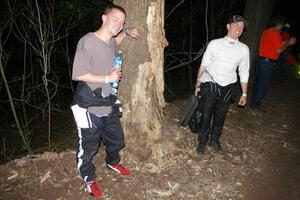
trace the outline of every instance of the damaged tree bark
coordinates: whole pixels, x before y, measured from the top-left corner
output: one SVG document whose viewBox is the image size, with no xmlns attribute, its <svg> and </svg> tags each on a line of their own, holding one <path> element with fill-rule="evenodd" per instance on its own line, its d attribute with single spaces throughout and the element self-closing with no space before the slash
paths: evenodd
<svg viewBox="0 0 300 200">
<path fill-rule="evenodd" d="M 134 139 L 134 135 L 146 134 L 148 139 L 155 140 L 160 138 L 162 127 L 162 118 L 165 102 L 163 94 L 164 88 L 163 60 L 164 54 L 164 48 L 167 44 L 164 32 L 164 1 L 160 0 L 153 1 L 147 0 L 140 1 L 132 0 L 118 0 L 114 3 L 124 7 L 127 13 L 127 23 L 124 27 L 137 27 L 141 37 L 138 41 L 128 37 L 122 44 L 120 48 L 124 51 L 124 62 L 122 72 L 122 80 L 120 84 L 119 94 L 123 105 L 123 114 L 122 121 L 124 130 L 128 140 Z"/>
</svg>

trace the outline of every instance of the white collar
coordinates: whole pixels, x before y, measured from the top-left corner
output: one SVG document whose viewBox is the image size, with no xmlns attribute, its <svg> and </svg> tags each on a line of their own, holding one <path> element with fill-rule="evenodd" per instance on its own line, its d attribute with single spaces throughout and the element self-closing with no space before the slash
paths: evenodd
<svg viewBox="0 0 300 200">
<path fill-rule="evenodd" d="M 223 37 L 227 40 L 228 40 L 228 44 L 232 45 L 238 42 L 239 40 L 238 39 L 234 39 L 230 38 L 227 36 Z"/>
</svg>

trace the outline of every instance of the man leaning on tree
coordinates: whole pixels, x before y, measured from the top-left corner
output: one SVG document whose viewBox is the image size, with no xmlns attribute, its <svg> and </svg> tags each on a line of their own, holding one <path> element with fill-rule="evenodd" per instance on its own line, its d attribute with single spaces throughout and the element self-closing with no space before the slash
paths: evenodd
<svg viewBox="0 0 300 200">
<path fill-rule="evenodd" d="M 73 80 L 78 81 L 76 92 L 73 99 L 72 108 L 77 127 L 77 137 L 78 141 L 77 152 L 77 168 L 86 185 L 86 190 L 94 197 L 99 198 L 104 196 L 96 179 L 96 168 L 92 161 L 95 154 L 96 154 L 101 143 L 105 145 L 106 154 L 105 161 L 108 168 L 116 172 L 126 176 L 131 175 L 131 171 L 120 164 L 121 157 L 119 153 L 121 149 L 125 147 L 124 136 L 123 130 L 120 121 L 119 109 L 116 103 L 117 98 L 113 91 L 110 83 L 121 80 L 121 71 L 113 69 L 113 60 L 117 50 L 117 45 L 121 43 L 127 36 L 137 39 L 139 38 L 139 34 L 136 28 L 124 28 L 126 17 L 126 12 L 122 7 L 115 5 L 111 5 L 105 9 L 102 19 L 102 25 L 97 31 L 89 33 L 84 36 L 79 40 L 76 51 L 73 66 L 73 72 L 72 76 Z"/>
</svg>

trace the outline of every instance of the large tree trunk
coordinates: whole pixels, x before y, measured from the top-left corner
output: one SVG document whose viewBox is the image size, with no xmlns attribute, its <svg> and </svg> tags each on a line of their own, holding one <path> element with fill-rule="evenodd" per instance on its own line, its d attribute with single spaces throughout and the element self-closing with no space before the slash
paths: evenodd
<svg viewBox="0 0 300 200">
<path fill-rule="evenodd" d="M 247 0 L 246 3 L 244 12 L 244 16 L 249 22 L 247 26 L 247 32 L 243 35 L 242 40 L 243 41 L 248 45 L 250 49 L 251 63 L 251 73 L 252 71 L 253 73 L 255 60 L 258 54 L 258 47 L 260 36 L 262 32 L 267 26 L 270 20 L 274 7 L 276 0 Z"/>
<path fill-rule="evenodd" d="M 122 123 L 128 141 L 135 140 L 134 136 L 138 136 L 146 134 L 148 141 L 154 141 L 160 138 L 162 125 L 162 114 L 165 103 L 163 94 L 164 88 L 163 59 L 164 61 L 164 48 L 167 44 L 164 33 L 164 0 L 145 0 L 141 1 L 131 0 L 118 0 L 113 2 L 125 8 L 127 15 L 127 22 L 125 26 L 130 27 L 136 26 L 138 28 L 141 38 L 137 40 L 127 38 L 122 44 L 120 48 L 124 50 L 124 63 L 122 73 L 122 79 L 119 92 L 121 100 L 123 104 L 123 112 Z"/>
</svg>

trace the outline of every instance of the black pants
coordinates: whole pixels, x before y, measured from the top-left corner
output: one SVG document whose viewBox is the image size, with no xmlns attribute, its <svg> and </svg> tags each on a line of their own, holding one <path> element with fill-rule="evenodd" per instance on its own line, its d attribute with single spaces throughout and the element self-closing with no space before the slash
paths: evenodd
<svg viewBox="0 0 300 200">
<path fill-rule="evenodd" d="M 87 119 L 90 123 L 90 128 L 77 128 L 78 143 L 77 148 L 76 161 L 79 172 L 83 179 L 88 182 L 93 180 L 96 176 L 96 169 L 92 161 L 93 157 L 97 152 L 102 142 L 106 148 L 106 156 L 105 160 L 107 164 L 113 165 L 119 163 L 121 159 L 119 153 L 120 150 L 125 147 L 124 137 L 124 133 L 121 124 L 120 119 L 118 115 L 111 115 L 103 117 L 99 117 L 92 114 L 86 113 Z"/>
<path fill-rule="evenodd" d="M 209 139 L 213 141 L 217 141 L 218 142 L 221 135 L 226 116 L 231 102 L 233 93 L 233 89 L 232 84 L 224 87 L 222 87 L 215 83 L 208 82 L 201 84 L 201 95 L 202 95 L 201 99 L 203 102 L 203 109 L 201 127 L 198 137 L 199 143 L 207 143 Z M 213 117 L 212 126 L 211 121 Z M 210 138 L 208 137 L 210 133 Z"/>
</svg>

